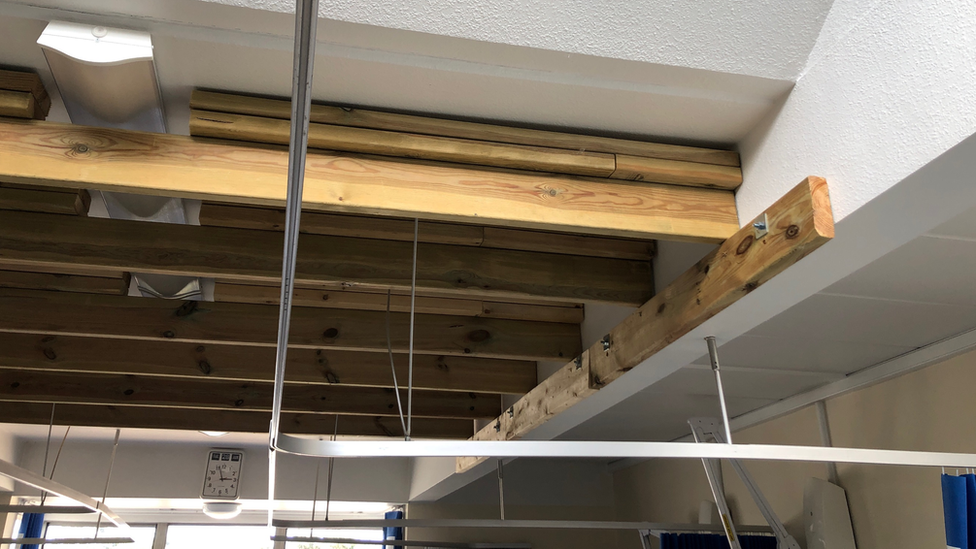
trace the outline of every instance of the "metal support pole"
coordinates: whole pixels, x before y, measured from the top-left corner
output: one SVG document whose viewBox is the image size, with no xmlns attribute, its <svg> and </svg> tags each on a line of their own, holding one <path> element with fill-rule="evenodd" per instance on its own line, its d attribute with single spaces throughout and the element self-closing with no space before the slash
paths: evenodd
<svg viewBox="0 0 976 549">
<path fill-rule="evenodd" d="M 279 312 L 272 414 L 269 432 L 269 526 L 273 518 L 276 462 L 275 456 L 276 440 L 278 436 L 283 393 L 287 348 L 293 292 L 308 135 L 309 119 L 318 9 L 318 0 L 297 0 L 293 77 L 293 87 L 287 187 L 286 196 L 286 213 L 282 268 L 282 281 Z"/>
<path fill-rule="evenodd" d="M 504 486 L 504 481 L 503 462 L 500 458 L 496 463 L 497 467 L 497 472 L 499 496 L 500 514 L 500 519 L 505 520 Z"/>
<path fill-rule="evenodd" d="M 716 340 L 714 336 L 709 336 L 705 338 L 712 368 L 715 376 L 720 404 L 722 416 L 726 437 L 726 441 L 731 444 L 732 440 L 729 419 L 720 370 Z"/>
<path fill-rule="evenodd" d="M 816 406 L 819 428 L 821 437 L 822 445 L 826 447 L 831 447 L 832 443 L 825 402 L 821 400 L 816 402 Z M 836 463 L 827 461 L 826 465 L 828 476 L 828 480 L 835 485 L 839 485 L 839 481 Z"/>
</svg>

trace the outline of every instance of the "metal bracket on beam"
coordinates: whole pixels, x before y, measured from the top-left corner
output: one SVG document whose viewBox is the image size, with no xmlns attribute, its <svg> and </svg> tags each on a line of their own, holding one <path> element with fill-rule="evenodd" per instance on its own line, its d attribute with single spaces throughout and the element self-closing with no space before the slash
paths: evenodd
<svg viewBox="0 0 976 549">
<path fill-rule="evenodd" d="M 754 220 L 752 224 L 755 232 L 755 239 L 758 240 L 762 238 L 768 234 L 768 230 L 769 226 L 767 213 L 764 213 Z"/>
</svg>

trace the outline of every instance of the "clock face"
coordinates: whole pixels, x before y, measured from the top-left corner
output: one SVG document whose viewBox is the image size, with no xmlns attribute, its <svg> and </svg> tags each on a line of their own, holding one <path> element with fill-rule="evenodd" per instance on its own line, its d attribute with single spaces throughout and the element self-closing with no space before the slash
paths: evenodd
<svg viewBox="0 0 976 549">
<path fill-rule="evenodd" d="M 238 499 L 243 460 L 243 452 L 234 450 L 226 450 L 214 449 L 209 452 L 202 493 L 202 499 Z"/>
</svg>

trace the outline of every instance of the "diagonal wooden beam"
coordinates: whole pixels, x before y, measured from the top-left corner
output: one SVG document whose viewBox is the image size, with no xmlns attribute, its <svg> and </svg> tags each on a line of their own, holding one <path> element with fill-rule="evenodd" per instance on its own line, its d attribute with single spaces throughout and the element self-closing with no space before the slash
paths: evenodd
<svg viewBox="0 0 976 549">
<path fill-rule="evenodd" d="M 21 333 L 0 333 L 0 368 L 72 373 L 109 373 L 205 380 L 209 379 L 251 382 L 272 382 L 274 375 L 274 349 L 269 347 L 206 345 L 168 341 L 153 341 L 25 334 Z M 417 389 L 510 394 L 524 394 L 536 385 L 536 362 L 436 355 L 416 355 L 414 361 L 414 385 Z M 295 348 L 289 350 L 285 383 L 393 388 L 390 360 L 387 353 Z M 394 356 L 399 382 L 407 380 L 407 356 L 396 352 Z"/>
<path fill-rule="evenodd" d="M 278 308 L 273 306 L 198 302 L 177 302 L 145 298 L 6 289 L 0 289 L 0 332 L 69 335 L 137 340 L 174 341 L 202 344 L 231 344 L 271 347 L 275 345 Z M 416 318 L 415 351 L 420 354 L 483 357 L 521 360 L 550 360 L 577 355 L 581 347 L 579 326 L 568 324 L 417 314 Z M 386 352 L 385 313 L 296 307 L 292 313 L 290 347 L 303 348 Z M 405 352 L 408 346 L 409 314 L 390 313 L 391 343 L 394 351 Z"/>
<path fill-rule="evenodd" d="M 0 400 L 16 402 L 36 402 L 80 404 L 130 405 L 168 408 L 270 411 L 272 402 L 273 383 L 212 380 L 192 380 L 145 376 L 108 374 L 81 374 L 0 369 Z M 328 413 L 346 415 L 397 416 L 398 412 L 395 392 L 391 389 L 323 385 L 289 384 L 284 391 L 284 410 L 295 413 Z M 500 411 L 500 397 L 491 394 L 414 390 L 413 414 L 419 417 L 439 417 L 465 419 L 492 417 Z"/>
<path fill-rule="evenodd" d="M 205 276 L 228 282 L 276 284 L 280 283 L 282 236 L 268 231 L 148 223 L 21 212 L 4 212 L 0 219 L 0 267 L 13 266 L 41 271 L 68 266 L 88 272 L 135 272 Z M 486 296 L 501 300 L 527 297 L 574 303 L 584 300 L 631 304 L 644 301 L 654 292 L 650 262 L 432 244 L 419 245 L 417 288 L 446 294 Z M 299 241 L 296 282 L 299 286 L 340 288 L 349 287 L 407 290 L 411 285 L 412 243 L 303 234 Z"/>
<path fill-rule="evenodd" d="M 537 386 L 494 422 L 475 434 L 474 440 L 507 440 L 520 438 L 564 410 L 576 404 L 608 384 L 735 302 L 832 239 L 834 234 L 833 220 L 826 181 L 817 177 L 809 177 L 765 211 L 769 233 L 758 236 L 751 222 L 618 325 L 606 337 Z M 458 471 L 467 470 L 478 462 L 479 458 L 458 458 Z"/>
<path fill-rule="evenodd" d="M 270 419 L 270 412 L 207 409 L 203 414 L 200 410 L 188 409 L 128 406 L 65 404 L 56 405 L 54 423 L 58 425 L 128 428 L 266 433 Z M 399 417 L 344 415 L 335 423 L 335 414 L 322 414 L 282 413 L 281 432 L 293 434 L 331 435 L 337 426 L 339 435 L 382 437 L 403 437 Z M 468 437 L 472 431 L 472 420 L 439 418 L 414 418 L 412 430 L 416 438 L 438 438 L 461 439 Z M 5 422 L 48 425 L 51 415 L 51 405 L 46 403 L 0 401 L 0 415 Z"/>
<path fill-rule="evenodd" d="M 310 210 L 368 214 L 620 237 L 718 242 L 732 235 L 738 227 L 732 191 L 461 167 L 449 164 L 318 153 L 308 154 L 303 207 Z M 203 199 L 220 202 L 279 207 L 284 205 L 287 152 L 271 146 L 246 146 L 206 139 L 31 121 L 0 120 L 0 179 L 21 183 Z"/>
</svg>

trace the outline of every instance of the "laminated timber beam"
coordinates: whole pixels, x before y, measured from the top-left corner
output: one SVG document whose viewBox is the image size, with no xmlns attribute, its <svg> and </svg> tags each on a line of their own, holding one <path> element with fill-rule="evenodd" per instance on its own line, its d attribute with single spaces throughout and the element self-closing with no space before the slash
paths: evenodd
<svg viewBox="0 0 976 549">
<path fill-rule="evenodd" d="M 732 191 L 725 190 L 464 167 L 454 164 L 374 158 L 349 154 L 312 153 L 307 158 L 303 205 L 308 210 L 390 216 L 629 238 L 719 242 L 731 236 L 739 226 Z M 246 146 L 215 140 L 32 121 L 0 120 L 0 179 L 18 183 L 191 198 L 220 202 L 281 208 L 284 204 L 288 152 L 273 146 Z"/>
<path fill-rule="evenodd" d="M 0 332 L 79 336 L 151 341 L 176 341 L 200 344 L 230 344 L 273 348 L 276 341 L 277 306 L 198 302 L 180 302 L 134 297 L 7 289 L 0 288 Z M 417 354 L 496 358 L 516 360 L 556 360 L 577 355 L 580 351 L 580 327 L 571 324 L 418 314 L 416 320 L 414 347 Z M 292 313 L 290 347 L 298 348 L 386 352 L 385 312 L 357 311 L 296 307 Z M 390 313 L 391 348 L 398 353 L 408 349 L 409 314 Z"/>
<path fill-rule="evenodd" d="M 209 409 L 204 412 L 192 409 L 129 406 L 62 404 L 55 405 L 54 425 L 101 427 L 266 433 L 271 416 L 269 412 Z M 341 415 L 337 424 L 333 414 L 315 414 L 283 413 L 281 417 L 281 431 L 288 434 L 331 435 L 337 426 L 339 435 L 381 437 L 402 437 L 402 429 L 398 418 L 385 416 Z M 437 438 L 460 439 L 467 438 L 472 433 L 472 421 L 441 418 L 414 418 L 412 428 L 415 438 Z M 48 425 L 51 418 L 51 404 L 34 402 L 0 402 L 0 416 L 5 422 Z"/>
<path fill-rule="evenodd" d="M 48 115 L 51 105 L 51 101 L 40 79 L 39 75 L 33 72 L 29 72 L 0 69 L 0 116 L 5 116 L 28 119 L 36 119 L 43 120 Z"/>
<path fill-rule="evenodd" d="M 47 372 L 139 375 L 194 380 L 216 380 L 269 383 L 273 381 L 274 348 L 268 347 L 221 345 L 205 345 L 194 343 L 8 333 L 0 333 L 0 369 L 15 369 Z M 436 355 L 415 355 L 413 384 L 416 389 L 503 394 L 524 394 L 536 385 L 536 362 Z M 389 355 L 384 352 L 364 352 L 323 349 L 289 349 L 285 383 L 393 388 Z M 407 380 L 407 356 L 396 352 L 397 380 Z"/>
<path fill-rule="evenodd" d="M 42 271 L 69 267 L 91 273 L 121 271 L 213 277 L 224 282 L 280 284 L 282 237 L 270 231 L 162 224 L 9 211 L 0 216 L 0 269 L 15 268 Z M 526 297 L 575 303 L 585 300 L 637 305 L 654 293 L 650 261 L 627 260 L 422 243 L 418 253 L 417 289 L 453 295 L 492 297 L 501 301 Z M 407 290 L 411 287 L 412 243 L 316 235 L 304 235 L 300 240 L 295 284 L 304 287 L 358 288 Z"/>
<path fill-rule="evenodd" d="M 583 400 L 667 346 L 829 241 L 834 235 L 833 219 L 826 182 L 819 177 L 809 177 L 764 212 L 768 233 L 762 234 L 750 223 L 687 271 L 622 322 L 598 342 L 524 396 L 508 411 L 474 435 L 473 440 L 517 440 L 559 413 Z M 467 470 L 479 462 L 479 458 L 459 458 L 456 465 L 459 471 Z"/>
<path fill-rule="evenodd" d="M 34 402 L 80 404 L 126 405 L 199 410 L 236 410 L 270 412 L 272 404 L 273 383 L 265 383 L 213 380 L 192 380 L 132 375 L 106 374 L 82 374 L 0 369 L 0 400 L 11 402 Z M 325 413 L 345 415 L 398 416 L 396 393 L 391 389 L 327 385 L 290 384 L 285 387 L 283 405 L 285 411 L 296 413 Z M 493 417 L 500 412 L 500 398 L 493 394 L 414 390 L 413 414 L 418 417 L 437 417 L 461 419 L 476 419 Z"/>
</svg>

